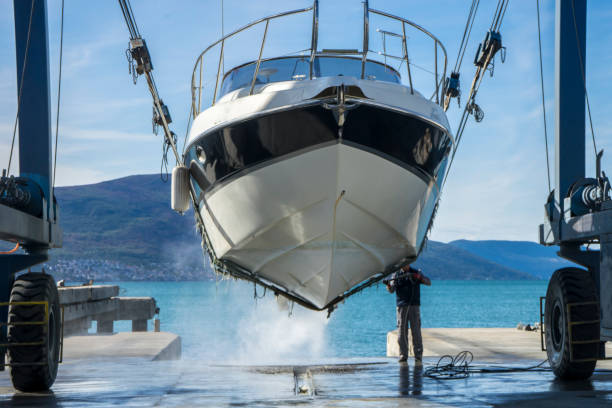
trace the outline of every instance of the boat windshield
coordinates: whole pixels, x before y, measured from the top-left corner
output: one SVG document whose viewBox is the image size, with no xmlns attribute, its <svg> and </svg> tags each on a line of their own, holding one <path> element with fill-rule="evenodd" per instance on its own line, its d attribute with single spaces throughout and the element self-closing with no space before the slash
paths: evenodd
<svg viewBox="0 0 612 408">
<path fill-rule="evenodd" d="M 260 66 L 255 84 L 266 84 L 275 82 L 304 80 L 309 77 L 310 56 L 296 56 L 262 60 Z M 362 62 L 361 58 L 346 57 L 320 56 L 315 58 L 313 66 L 313 77 L 340 76 L 348 76 L 361 78 Z M 224 77 L 220 93 L 221 96 L 238 89 L 250 86 L 256 69 L 256 62 L 251 62 L 235 68 L 228 72 Z M 376 80 L 397 83 L 402 82 L 399 73 L 394 69 L 382 63 L 368 60 L 365 65 L 365 79 Z"/>
</svg>

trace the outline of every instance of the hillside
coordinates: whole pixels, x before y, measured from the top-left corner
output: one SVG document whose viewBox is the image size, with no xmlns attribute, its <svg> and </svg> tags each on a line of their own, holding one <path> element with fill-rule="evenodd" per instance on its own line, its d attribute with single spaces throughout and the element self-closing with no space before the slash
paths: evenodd
<svg viewBox="0 0 612 408">
<path fill-rule="evenodd" d="M 196 237 L 192 212 L 181 216 L 170 209 L 170 183 L 162 182 L 159 175 L 133 176 L 91 185 L 57 188 L 56 193 L 61 212 L 61 224 L 65 234 L 65 245 L 61 252 L 63 256 L 75 256 L 84 257 L 105 255 L 118 261 L 133 261 L 141 255 L 140 261 L 158 262 L 165 259 L 178 243 L 193 242 Z"/>
<path fill-rule="evenodd" d="M 537 278 L 525 272 L 499 264 L 465 250 L 452 244 L 447 244 L 433 241 L 429 241 L 426 248 L 422 253 L 414 266 L 421 269 L 429 276 L 436 279 L 451 280 L 449 279 L 472 280 L 533 280 Z"/>
<path fill-rule="evenodd" d="M 558 247 L 545 247 L 534 242 L 522 241 L 501 241 L 497 240 L 477 241 L 460 240 L 449 243 L 452 245 L 465 250 L 475 255 L 500 265 L 519 270 L 523 272 L 541 279 L 549 279 L 552 274 L 556 269 L 568 266 L 576 266 L 576 265 L 557 256 Z"/>
<path fill-rule="evenodd" d="M 192 212 L 181 217 L 170 209 L 170 184 L 162 182 L 159 175 L 137 175 L 90 185 L 57 188 L 56 193 L 61 211 L 61 223 L 64 230 L 64 248 L 53 252 L 53 259 L 49 266 L 56 277 L 78 280 L 94 279 L 99 280 L 189 280 L 211 278 L 210 267 L 205 268 L 199 238 L 195 230 Z M 532 251 L 526 254 L 518 263 L 509 261 L 518 258 L 512 242 L 497 241 L 497 246 L 477 245 L 479 242 L 459 241 L 448 244 L 430 241 L 416 264 L 435 279 L 498 280 L 532 279 L 545 275 L 533 266 L 545 259 L 550 262 L 549 258 Z"/>
<path fill-rule="evenodd" d="M 90 185 L 56 188 L 56 195 L 60 206 L 62 227 L 64 231 L 64 247 L 54 252 L 55 275 L 86 280 L 88 276 L 100 279 L 156 279 L 160 280 L 199 279 L 211 275 L 204 270 L 199 237 L 195 230 L 194 218 L 191 211 L 182 216 L 170 210 L 170 183 L 162 182 L 159 175 L 137 175 Z"/>
</svg>

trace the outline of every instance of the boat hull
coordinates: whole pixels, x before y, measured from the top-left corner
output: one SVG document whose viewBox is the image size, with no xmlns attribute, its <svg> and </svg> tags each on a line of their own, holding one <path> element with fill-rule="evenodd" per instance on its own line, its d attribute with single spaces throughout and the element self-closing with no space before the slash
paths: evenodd
<svg viewBox="0 0 612 408">
<path fill-rule="evenodd" d="M 187 159 L 199 162 L 208 182 L 193 183 L 201 198 L 200 212 L 215 254 L 218 258 L 239 266 L 260 280 L 316 309 L 326 308 L 350 289 L 396 264 L 416 259 L 428 229 L 437 200 L 451 141 L 444 131 L 420 118 L 370 106 L 361 106 L 349 112 L 340 126 L 337 114 L 319 104 L 272 114 L 229 126 L 203 137 L 191 147 Z"/>
</svg>

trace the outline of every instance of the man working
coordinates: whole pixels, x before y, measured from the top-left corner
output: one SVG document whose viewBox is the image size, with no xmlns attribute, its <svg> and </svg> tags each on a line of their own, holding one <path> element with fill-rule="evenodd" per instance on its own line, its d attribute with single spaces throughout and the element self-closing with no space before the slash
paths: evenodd
<svg viewBox="0 0 612 408">
<path fill-rule="evenodd" d="M 406 362 L 408 354 L 408 325 L 410 326 L 415 360 L 415 364 L 422 365 L 423 344 L 422 343 L 420 313 L 420 285 L 423 284 L 430 286 L 432 282 L 418 270 L 406 265 L 383 281 L 390 293 L 396 292 L 397 319 L 398 325 L 398 340 L 400 352 L 399 362 Z"/>
</svg>

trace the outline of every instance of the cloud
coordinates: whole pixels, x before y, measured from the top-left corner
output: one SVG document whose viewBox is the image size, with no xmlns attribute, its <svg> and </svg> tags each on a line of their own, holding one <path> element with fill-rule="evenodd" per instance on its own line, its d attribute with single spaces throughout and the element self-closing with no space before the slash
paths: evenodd
<svg viewBox="0 0 612 408">
<path fill-rule="evenodd" d="M 67 37 L 64 45 L 62 67 L 62 75 L 69 76 L 86 72 L 85 68 L 93 67 L 100 62 L 100 59 L 107 49 L 112 49 L 113 52 L 122 47 L 127 47 L 127 41 L 124 33 L 119 31 L 117 27 L 112 27 L 109 32 L 108 30 L 102 35 L 94 39 L 77 43 L 70 43 L 71 38 Z M 59 50 L 51 46 L 51 58 L 55 60 L 59 61 Z"/>
<path fill-rule="evenodd" d="M 130 142 L 149 141 L 154 137 L 153 133 L 142 133 L 130 132 L 113 129 L 104 129 L 78 128 L 66 126 L 60 128 L 60 134 L 63 139 L 90 141 L 117 141 Z"/>
<path fill-rule="evenodd" d="M 89 184 L 95 183 L 107 180 L 112 178 L 105 172 L 87 167 L 80 167 L 58 164 L 56 175 L 56 186 L 69 186 Z"/>
</svg>

